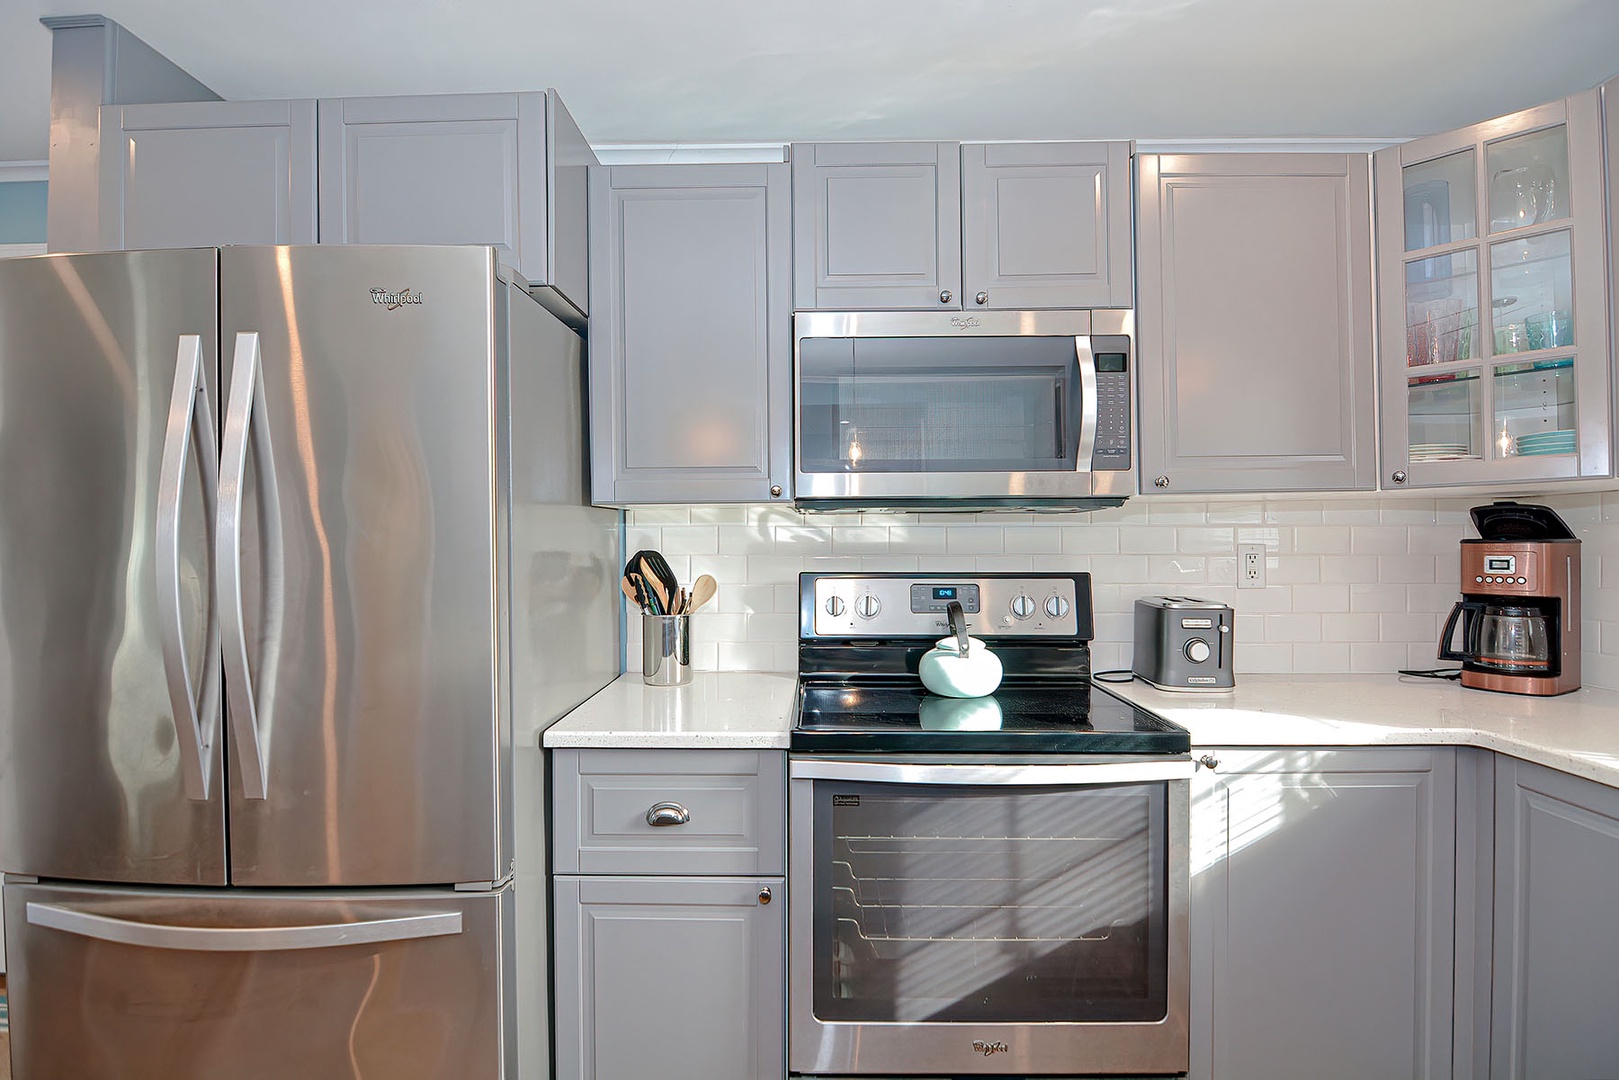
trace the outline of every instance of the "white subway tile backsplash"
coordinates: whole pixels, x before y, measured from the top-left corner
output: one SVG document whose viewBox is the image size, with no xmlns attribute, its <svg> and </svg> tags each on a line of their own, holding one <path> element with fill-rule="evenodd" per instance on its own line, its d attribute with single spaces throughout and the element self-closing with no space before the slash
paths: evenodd
<svg viewBox="0 0 1619 1080">
<path fill-rule="evenodd" d="M 1134 600 L 1147 594 L 1183 593 L 1228 603 L 1235 607 L 1238 672 L 1390 671 L 1402 666 L 1434 667 L 1438 629 L 1458 597 L 1457 544 L 1472 531 L 1467 510 L 1491 499 L 1482 495 L 1442 500 L 1389 496 L 1322 499 L 1131 500 L 1122 507 L 1083 514 L 802 514 L 782 505 L 653 507 L 627 513 L 625 550 L 661 549 L 683 583 L 708 572 L 720 583 L 716 601 L 693 621 L 693 662 L 701 669 L 792 670 L 796 664 L 798 573 L 805 572 L 1091 572 L 1098 629 L 1092 660 L 1098 669 L 1130 665 Z M 1585 544 L 1585 683 L 1619 688 L 1619 493 L 1562 495 L 1544 501 L 1567 519 Z M 1267 589 L 1237 590 L 1234 546 L 1259 542 L 1267 547 Z M 639 619 L 632 617 L 627 628 L 631 669 L 639 664 Z"/>
</svg>

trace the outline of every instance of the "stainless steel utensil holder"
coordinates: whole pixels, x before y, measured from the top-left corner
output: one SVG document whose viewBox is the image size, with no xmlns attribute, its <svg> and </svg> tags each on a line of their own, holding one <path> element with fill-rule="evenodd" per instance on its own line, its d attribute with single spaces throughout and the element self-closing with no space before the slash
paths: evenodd
<svg viewBox="0 0 1619 1080">
<path fill-rule="evenodd" d="M 690 615 L 642 615 L 642 668 L 643 680 L 646 684 L 656 686 L 677 686 L 689 684 L 692 678 L 690 632 Z"/>
</svg>

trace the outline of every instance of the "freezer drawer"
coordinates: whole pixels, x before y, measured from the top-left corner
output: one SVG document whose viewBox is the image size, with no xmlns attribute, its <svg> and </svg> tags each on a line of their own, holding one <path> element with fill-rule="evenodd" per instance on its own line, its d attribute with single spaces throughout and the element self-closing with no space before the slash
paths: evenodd
<svg viewBox="0 0 1619 1080">
<path fill-rule="evenodd" d="M 512 931 L 512 890 L 467 895 L 441 890 L 314 893 L 18 885 L 4 891 L 14 1080 L 282 1080 L 294 1076 L 307 1080 L 514 1080 L 512 972 L 501 943 Z"/>
</svg>

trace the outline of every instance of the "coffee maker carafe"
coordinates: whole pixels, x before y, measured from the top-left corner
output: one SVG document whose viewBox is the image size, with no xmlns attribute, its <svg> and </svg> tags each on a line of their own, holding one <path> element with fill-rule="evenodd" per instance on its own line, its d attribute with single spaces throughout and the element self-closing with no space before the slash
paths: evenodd
<svg viewBox="0 0 1619 1080">
<path fill-rule="evenodd" d="M 1580 639 L 1580 543 L 1565 524 L 1550 508 L 1500 501 L 1470 511 L 1480 538 L 1461 541 L 1462 599 L 1453 607 L 1441 637 L 1439 659 L 1461 661 L 1461 685 L 1473 688 L 1547 697 L 1579 689 Z"/>
</svg>

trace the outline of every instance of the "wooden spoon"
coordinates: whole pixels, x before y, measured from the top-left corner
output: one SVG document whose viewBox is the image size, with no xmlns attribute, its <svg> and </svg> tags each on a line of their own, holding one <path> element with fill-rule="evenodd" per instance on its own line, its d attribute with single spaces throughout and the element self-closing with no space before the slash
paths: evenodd
<svg viewBox="0 0 1619 1080">
<path fill-rule="evenodd" d="M 689 601 L 686 609 L 688 613 L 696 611 L 707 603 L 717 594 L 717 582 L 711 575 L 705 574 L 698 577 L 692 588 Z"/>
</svg>

